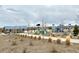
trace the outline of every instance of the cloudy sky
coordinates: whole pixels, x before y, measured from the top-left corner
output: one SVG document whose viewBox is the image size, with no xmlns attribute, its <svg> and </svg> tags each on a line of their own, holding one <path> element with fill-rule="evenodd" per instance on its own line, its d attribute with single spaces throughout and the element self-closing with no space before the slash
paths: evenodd
<svg viewBox="0 0 79 59">
<path fill-rule="evenodd" d="M 0 26 L 15 26 L 28 25 L 28 23 L 31 27 L 32 26 L 38 23 L 41 23 L 42 20 L 44 20 L 44 22 L 47 22 L 45 23 L 50 25 L 53 24 L 73 24 L 77 23 L 78 25 L 79 21 L 79 6 L 75 5 L 1 5 L 0 8 Z"/>
</svg>

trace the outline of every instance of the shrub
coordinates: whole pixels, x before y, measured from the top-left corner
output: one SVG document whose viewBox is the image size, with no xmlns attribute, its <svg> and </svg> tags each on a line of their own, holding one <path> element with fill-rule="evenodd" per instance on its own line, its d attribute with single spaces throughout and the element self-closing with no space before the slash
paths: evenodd
<svg viewBox="0 0 79 59">
<path fill-rule="evenodd" d="M 70 38 L 72 38 L 72 35 L 70 35 Z"/>
<path fill-rule="evenodd" d="M 25 35 L 25 39 L 27 36 L 28 35 Z"/>
<path fill-rule="evenodd" d="M 25 38 L 25 35 L 22 37 Z"/>
<path fill-rule="evenodd" d="M 52 34 L 53 37 L 56 37 L 54 36 L 56 35 Z"/>
<path fill-rule="evenodd" d="M 78 34 L 77 39 L 79 39 L 79 35 Z"/>
<path fill-rule="evenodd" d="M 23 39 L 20 39 L 20 41 L 23 41 Z"/>
<path fill-rule="evenodd" d="M 33 43 L 31 42 L 28 44 L 31 46 L 33 46 Z"/>
<path fill-rule="evenodd" d="M 69 46 L 70 44 L 70 40 L 68 39 L 66 39 L 66 45 Z"/>
<path fill-rule="evenodd" d="M 41 40 L 41 36 L 40 37 L 39 35 L 38 40 Z"/>
<path fill-rule="evenodd" d="M 61 40 L 59 39 L 57 39 L 57 44 L 61 44 Z"/>
<path fill-rule="evenodd" d="M 50 42 L 51 44 L 52 41 L 51 37 L 50 39 L 49 37 L 48 42 Z"/>
<path fill-rule="evenodd" d="M 37 39 L 35 35 L 34 39 Z"/>
<path fill-rule="evenodd" d="M 77 36 L 79 34 L 79 30 L 77 25 L 75 25 L 74 28 L 73 32 L 74 36 Z"/>
<path fill-rule="evenodd" d="M 56 43 L 56 40 L 53 40 L 53 43 Z"/>
<path fill-rule="evenodd" d="M 26 53 L 26 50 L 24 48 L 23 53 Z"/>
<path fill-rule="evenodd" d="M 12 45 L 15 46 L 13 45 L 17 45 L 16 41 L 12 41 Z"/>
<path fill-rule="evenodd" d="M 17 39 L 17 37 L 14 38 Z"/>
<path fill-rule="evenodd" d="M 59 52 L 55 49 L 57 48 L 53 48 L 51 52 L 52 53 L 57 53 Z"/>
<path fill-rule="evenodd" d="M 28 35 L 27 38 L 30 38 Z"/>
<path fill-rule="evenodd" d="M 29 37 L 32 39 L 33 37 L 34 36 Z"/>
</svg>

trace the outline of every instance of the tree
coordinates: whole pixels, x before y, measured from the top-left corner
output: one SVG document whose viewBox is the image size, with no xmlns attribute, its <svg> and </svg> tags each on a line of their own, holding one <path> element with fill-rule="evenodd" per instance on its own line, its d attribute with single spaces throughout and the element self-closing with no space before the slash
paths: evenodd
<svg viewBox="0 0 79 59">
<path fill-rule="evenodd" d="M 2 32 L 5 32 L 5 28 L 4 26 Z"/>
<path fill-rule="evenodd" d="M 75 24 L 73 32 L 74 36 L 77 36 L 79 32 L 78 26 L 76 25 Z"/>
<path fill-rule="evenodd" d="M 36 24 L 36 26 L 40 26 L 40 24 Z"/>
</svg>

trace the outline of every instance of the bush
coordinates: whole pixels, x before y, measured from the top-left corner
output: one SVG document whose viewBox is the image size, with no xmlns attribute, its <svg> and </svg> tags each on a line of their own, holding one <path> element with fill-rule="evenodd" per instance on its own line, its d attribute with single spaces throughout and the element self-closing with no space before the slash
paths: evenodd
<svg viewBox="0 0 79 59">
<path fill-rule="evenodd" d="M 51 44 L 52 41 L 51 37 L 50 39 L 49 37 L 48 42 L 50 42 Z"/>
<path fill-rule="evenodd" d="M 20 41 L 23 41 L 23 39 L 20 39 Z"/>
<path fill-rule="evenodd" d="M 57 39 L 57 44 L 61 44 L 61 40 L 59 39 Z"/>
<path fill-rule="evenodd" d="M 26 50 L 24 48 L 23 53 L 26 53 Z"/>
<path fill-rule="evenodd" d="M 33 46 L 33 43 L 31 42 L 28 44 L 31 46 Z"/>
<path fill-rule="evenodd" d="M 79 35 L 78 34 L 77 39 L 79 39 Z"/>
<path fill-rule="evenodd" d="M 30 38 L 28 35 L 27 38 Z"/>
<path fill-rule="evenodd" d="M 17 37 L 14 38 L 17 39 Z"/>
<path fill-rule="evenodd" d="M 27 35 L 25 35 L 25 38 L 27 38 Z"/>
<path fill-rule="evenodd" d="M 33 37 L 34 36 L 29 37 L 32 39 Z"/>
<path fill-rule="evenodd" d="M 56 37 L 54 36 L 56 35 L 52 34 L 53 37 Z"/>
<path fill-rule="evenodd" d="M 70 44 L 70 40 L 66 39 L 66 45 L 69 46 Z"/>
<path fill-rule="evenodd" d="M 70 37 L 71 38 L 73 38 L 71 34 Z"/>
<path fill-rule="evenodd" d="M 41 37 L 39 35 L 38 40 L 41 40 Z"/>
<path fill-rule="evenodd" d="M 16 41 L 12 41 L 12 45 L 15 46 L 13 45 L 17 45 Z"/>
<path fill-rule="evenodd" d="M 34 39 L 37 39 L 35 35 Z"/>
<path fill-rule="evenodd" d="M 74 36 L 77 36 L 79 32 L 78 26 L 76 25 L 75 24 L 73 32 Z"/>
<path fill-rule="evenodd" d="M 53 48 L 51 52 L 52 53 L 57 53 L 59 52 L 55 49 L 57 48 Z"/>
<path fill-rule="evenodd" d="M 53 43 L 56 43 L 56 40 L 53 40 Z"/>
</svg>

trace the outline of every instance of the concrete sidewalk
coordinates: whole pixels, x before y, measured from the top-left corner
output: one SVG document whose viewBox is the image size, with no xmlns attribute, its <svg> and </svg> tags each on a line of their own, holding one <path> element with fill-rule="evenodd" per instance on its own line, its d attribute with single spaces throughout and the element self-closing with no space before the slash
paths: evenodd
<svg viewBox="0 0 79 59">
<path fill-rule="evenodd" d="M 66 38 L 56 37 L 47 36 L 37 35 L 30 34 L 22 33 L 17 33 L 17 35 L 26 35 L 30 37 L 31 36 L 38 38 L 39 36 L 43 39 L 47 39 L 51 38 L 53 40 L 61 39 L 61 41 L 66 41 Z M 70 42 L 73 43 L 79 43 L 79 39 L 70 39 Z"/>
</svg>

